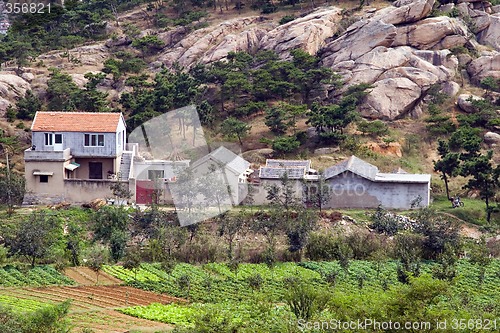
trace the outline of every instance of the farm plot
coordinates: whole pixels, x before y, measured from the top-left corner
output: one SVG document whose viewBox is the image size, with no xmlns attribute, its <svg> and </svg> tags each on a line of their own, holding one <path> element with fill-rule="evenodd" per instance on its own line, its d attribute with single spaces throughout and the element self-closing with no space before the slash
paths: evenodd
<svg viewBox="0 0 500 333">
<path fill-rule="evenodd" d="M 74 326 L 74 332 L 79 332 L 84 328 L 90 328 L 99 333 L 107 333 L 140 328 L 153 328 L 157 330 L 169 328 L 171 326 L 128 316 L 114 310 L 118 308 L 141 305 L 145 306 L 154 303 L 161 303 L 182 302 L 183 300 L 138 289 L 127 286 L 79 286 L 77 287 L 13 288 L 0 289 L 0 303 L 4 303 L 19 311 L 30 311 L 41 307 L 47 304 L 56 304 L 71 298 L 69 318 Z"/>
<path fill-rule="evenodd" d="M 62 285 L 75 285 L 74 281 L 60 273 L 51 266 L 40 266 L 23 271 L 11 266 L 0 268 L 0 287 L 10 287 L 33 286 L 37 287 L 41 286 Z"/>
<path fill-rule="evenodd" d="M 99 276 L 94 271 L 87 267 L 80 266 L 78 267 L 69 267 L 64 270 L 65 275 L 70 278 L 74 281 L 79 285 L 94 285 L 94 287 L 97 283 L 100 285 L 113 285 L 122 284 L 122 281 L 110 275 L 100 271 Z"/>
</svg>

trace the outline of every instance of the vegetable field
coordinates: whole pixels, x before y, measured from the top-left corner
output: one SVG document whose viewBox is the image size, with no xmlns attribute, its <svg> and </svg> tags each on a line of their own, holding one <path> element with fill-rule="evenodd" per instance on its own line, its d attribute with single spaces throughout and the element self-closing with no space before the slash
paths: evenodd
<svg viewBox="0 0 500 333">
<path fill-rule="evenodd" d="M 0 287 L 9 287 L 32 286 L 39 287 L 39 286 L 62 285 L 75 285 L 74 281 L 60 273 L 51 266 L 39 266 L 25 271 L 21 271 L 14 267 L 8 267 L 0 268 Z"/>
<path fill-rule="evenodd" d="M 348 271 L 343 270 L 338 262 L 311 262 L 278 264 L 272 268 L 262 264 L 240 264 L 238 268 L 232 270 L 225 264 L 212 263 L 201 266 L 178 264 L 169 272 L 162 270 L 159 264 L 143 264 L 135 273 L 119 266 L 105 266 L 105 271 L 125 281 L 132 286 L 148 290 L 170 294 L 175 296 L 188 298 L 192 303 L 188 304 L 155 304 L 125 308 L 119 311 L 133 316 L 193 328 L 195 321 L 206 316 L 214 317 L 222 321 L 229 320 L 228 325 L 250 329 L 263 325 L 262 321 L 277 331 L 286 329 L 282 324 L 294 318 L 285 301 L 285 296 L 295 281 L 299 279 L 320 292 L 331 295 L 332 309 L 321 312 L 321 317 L 327 320 L 341 317 L 344 312 L 335 312 L 346 306 L 356 310 L 358 302 L 369 308 L 360 311 L 365 314 L 397 301 L 401 293 L 408 292 L 408 286 L 397 281 L 397 262 L 351 261 Z M 433 311 L 441 311 L 437 317 L 454 314 L 468 315 L 472 316 L 486 313 L 493 318 L 500 315 L 500 260 L 493 260 L 486 268 L 483 277 L 479 267 L 465 260 L 459 260 L 457 267 L 457 276 L 449 283 L 431 279 L 430 277 L 437 264 L 432 262 L 421 262 L 421 274 L 424 278 L 422 283 L 424 287 L 428 281 L 437 281 L 447 286 L 446 293 L 431 301 L 437 303 L 430 307 L 428 316 L 433 316 Z"/>
</svg>

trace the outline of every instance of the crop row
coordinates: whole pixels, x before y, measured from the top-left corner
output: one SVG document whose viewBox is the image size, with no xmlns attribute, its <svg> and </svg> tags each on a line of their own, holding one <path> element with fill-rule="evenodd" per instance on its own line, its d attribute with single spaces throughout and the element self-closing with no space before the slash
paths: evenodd
<svg viewBox="0 0 500 333">
<path fill-rule="evenodd" d="M 48 305 L 49 304 L 30 299 L 22 299 L 12 296 L 0 295 L 0 303 L 2 306 L 10 308 L 17 312 L 22 312 L 33 311 Z"/>
<path fill-rule="evenodd" d="M 32 286 L 66 285 L 73 285 L 74 281 L 63 275 L 50 266 L 39 266 L 25 271 L 21 271 L 14 267 L 8 266 L 0 269 L 0 286 L 5 287 Z"/>
<path fill-rule="evenodd" d="M 202 266 L 195 266 L 187 264 L 179 264 L 169 273 L 161 269 L 159 264 L 143 264 L 135 273 L 120 266 L 105 266 L 104 269 L 107 273 L 125 281 L 130 285 L 147 290 L 163 293 L 167 293 L 174 296 L 188 298 L 195 301 L 215 303 L 226 301 L 237 301 L 254 297 L 255 293 L 260 292 L 264 293 L 272 299 L 277 300 L 281 299 L 288 286 L 288 281 L 298 278 L 309 281 L 313 284 L 323 283 L 320 274 L 292 263 L 283 263 L 270 268 L 265 265 L 241 264 L 237 270 L 231 270 L 224 264 L 213 263 Z"/>
</svg>

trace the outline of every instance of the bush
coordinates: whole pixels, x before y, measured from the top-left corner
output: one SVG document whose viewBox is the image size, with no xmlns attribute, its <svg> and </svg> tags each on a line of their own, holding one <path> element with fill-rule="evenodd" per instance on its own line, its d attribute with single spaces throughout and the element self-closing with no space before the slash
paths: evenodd
<svg viewBox="0 0 500 333">
<path fill-rule="evenodd" d="M 292 21 L 295 20 L 296 17 L 293 15 L 285 15 L 287 16 L 282 17 L 279 22 L 280 25 L 282 25 Z"/>
<path fill-rule="evenodd" d="M 372 224 L 369 225 L 370 228 L 380 233 L 384 233 L 390 236 L 394 235 L 400 230 L 400 226 L 397 217 L 391 214 L 380 206 L 379 206 L 376 211 L 372 216 Z"/>
<path fill-rule="evenodd" d="M 274 150 L 280 153 L 290 153 L 297 149 L 300 145 L 300 142 L 293 136 L 289 137 L 285 136 L 282 136 L 277 138 L 273 141 L 272 146 L 273 150 Z"/>
<path fill-rule="evenodd" d="M 353 259 L 363 260 L 365 259 L 369 259 L 373 253 L 384 248 L 382 240 L 379 236 L 366 231 L 364 232 L 359 232 L 353 233 L 346 237 L 346 241 L 352 251 L 353 255 Z"/>
<path fill-rule="evenodd" d="M 317 261 L 326 260 L 324 261 L 335 260 L 339 260 L 341 264 L 344 268 L 347 268 L 349 259 L 352 258 L 353 253 L 352 250 L 346 242 L 345 237 L 339 236 L 335 236 L 328 234 L 312 233 L 309 238 L 308 244 L 306 246 L 306 255 L 310 260 Z"/>
<path fill-rule="evenodd" d="M 369 122 L 365 120 L 362 120 L 357 126 L 360 131 L 364 134 L 367 134 L 373 136 L 382 136 L 388 134 L 388 129 L 387 125 L 383 122 L 379 120 L 377 120 Z"/>
</svg>

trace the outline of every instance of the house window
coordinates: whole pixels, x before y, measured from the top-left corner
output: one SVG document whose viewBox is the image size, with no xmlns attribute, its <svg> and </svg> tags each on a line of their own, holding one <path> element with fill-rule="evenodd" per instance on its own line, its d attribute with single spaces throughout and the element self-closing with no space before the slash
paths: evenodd
<svg viewBox="0 0 500 333">
<path fill-rule="evenodd" d="M 160 178 L 164 178 L 164 170 L 148 170 L 148 179 L 151 180 L 155 180 Z"/>
<path fill-rule="evenodd" d="M 53 140 L 54 137 L 52 133 L 44 133 L 45 143 L 46 146 L 52 146 L 54 141 Z"/>
<path fill-rule="evenodd" d="M 48 177 L 50 176 L 46 175 L 41 175 L 39 176 L 40 178 L 40 183 L 48 183 Z"/>
<path fill-rule="evenodd" d="M 104 135 L 102 134 L 84 134 L 84 146 L 89 147 L 98 147 L 96 146 L 104 147 Z"/>
<path fill-rule="evenodd" d="M 54 143 L 57 144 L 62 144 L 62 134 L 55 134 L 54 137 Z"/>
</svg>

